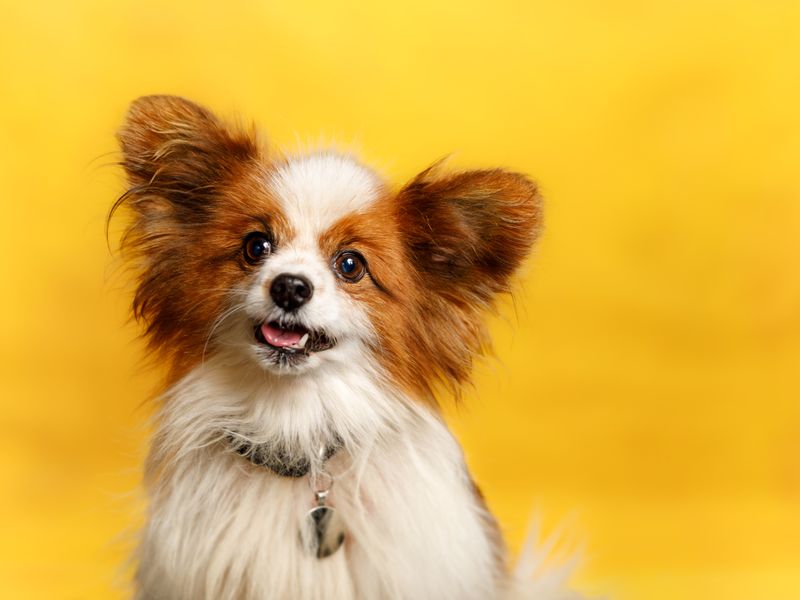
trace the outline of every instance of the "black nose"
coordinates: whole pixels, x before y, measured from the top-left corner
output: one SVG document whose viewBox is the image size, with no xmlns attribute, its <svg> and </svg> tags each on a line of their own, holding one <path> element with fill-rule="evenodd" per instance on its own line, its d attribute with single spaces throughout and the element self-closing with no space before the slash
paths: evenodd
<svg viewBox="0 0 800 600">
<path fill-rule="evenodd" d="M 313 294 L 313 286 L 308 280 L 301 276 L 283 273 L 275 277 L 270 288 L 270 294 L 274 302 L 280 307 L 287 311 L 293 311 L 297 309 L 309 300 Z"/>
</svg>

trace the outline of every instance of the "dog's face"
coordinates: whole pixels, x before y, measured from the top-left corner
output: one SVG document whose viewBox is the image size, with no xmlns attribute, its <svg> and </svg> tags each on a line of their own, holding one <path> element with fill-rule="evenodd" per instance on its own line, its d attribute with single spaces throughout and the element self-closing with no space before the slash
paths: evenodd
<svg viewBox="0 0 800 600">
<path fill-rule="evenodd" d="M 351 161 L 332 155 L 321 154 L 257 167 L 253 175 L 253 202 L 247 208 L 255 211 L 256 218 L 251 231 L 239 233 L 242 275 L 229 286 L 236 291 L 229 297 L 229 322 L 218 325 L 230 345 L 238 345 L 263 367 L 277 374 L 294 375 L 305 373 L 327 363 L 361 360 L 365 348 L 375 343 L 375 334 L 366 304 L 382 292 L 375 271 L 386 252 L 372 244 L 373 240 L 356 236 L 342 225 L 379 201 L 385 192 L 381 183 L 373 173 Z"/>
<path fill-rule="evenodd" d="M 119 203 L 129 206 L 134 217 L 122 243 L 137 257 L 138 286 L 134 304 L 135 314 L 145 322 L 151 345 L 170 359 L 176 376 L 189 370 L 211 352 L 229 352 L 255 362 L 276 377 L 303 377 L 331 366 L 344 369 L 367 360 L 402 389 L 427 398 L 436 379 L 458 384 L 468 376 L 472 358 L 485 341 L 480 315 L 497 294 L 507 290 L 509 279 L 526 255 L 538 231 L 540 216 L 535 186 L 523 176 L 498 170 L 443 174 L 433 167 L 395 193 L 372 171 L 347 156 L 326 152 L 294 158 L 271 158 L 251 134 L 227 128 L 205 109 L 177 97 L 146 97 L 135 102 L 119 135 L 130 187 Z"/>
</svg>

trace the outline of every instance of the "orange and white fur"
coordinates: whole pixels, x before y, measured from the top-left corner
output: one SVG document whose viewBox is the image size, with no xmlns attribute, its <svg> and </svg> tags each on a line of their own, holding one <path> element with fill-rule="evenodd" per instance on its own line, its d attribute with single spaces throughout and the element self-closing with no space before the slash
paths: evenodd
<svg viewBox="0 0 800 600">
<path fill-rule="evenodd" d="M 541 206 L 535 185 L 524 176 L 499 169 L 453 173 L 431 167 L 398 191 L 350 156 L 328 151 L 293 157 L 273 155 L 251 132 L 225 125 L 206 109 L 178 97 L 152 96 L 134 101 L 119 135 L 129 187 L 114 207 L 126 209 L 130 219 L 121 245 L 137 276 L 133 312 L 144 324 L 150 348 L 169 370 L 147 468 L 149 511 L 136 558 L 135 597 L 148 600 L 245 599 L 468 599 L 519 598 L 562 600 L 578 597 L 564 588 L 558 575 L 535 580 L 509 571 L 501 535 L 467 469 L 461 449 L 438 412 L 432 389 L 443 384 L 456 389 L 468 379 L 472 361 L 487 341 L 481 314 L 503 293 L 537 236 Z M 339 551 L 319 559 L 300 544 L 298 533 L 314 500 L 310 482 L 324 470 L 334 481 L 328 501 L 344 519 L 347 536 Z M 287 478 L 238 454 L 232 439 L 309 465 L 308 475 Z M 331 444 L 338 450 L 325 462 L 319 450 Z"/>
</svg>

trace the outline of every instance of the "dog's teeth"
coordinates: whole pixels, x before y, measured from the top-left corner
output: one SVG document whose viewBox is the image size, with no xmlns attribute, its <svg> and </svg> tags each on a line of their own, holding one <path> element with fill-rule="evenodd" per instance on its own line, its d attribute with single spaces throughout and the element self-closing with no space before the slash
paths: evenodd
<svg viewBox="0 0 800 600">
<path fill-rule="evenodd" d="M 309 338 L 309 334 L 305 333 L 298 342 L 297 345 L 300 348 L 304 348 Z"/>
</svg>

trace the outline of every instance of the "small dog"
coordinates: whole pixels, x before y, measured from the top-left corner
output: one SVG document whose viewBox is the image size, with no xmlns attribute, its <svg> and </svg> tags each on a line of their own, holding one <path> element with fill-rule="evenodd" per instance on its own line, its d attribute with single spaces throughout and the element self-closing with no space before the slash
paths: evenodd
<svg viewBox="0 0 800 600">
<path fill-rule="evenodd" d="M 507 570 L 503 539 L 466 467 L 462 451 L 438 412 L 433 389 L 443 385 L 456 389 L 468 379 L 473 359 L 488 341 L 481 316 L 504 291 L 536 239 L 542 216 L 537 188 L 526 176 L 497 169 L 447 174 L 434 165 L 395 193 L 371 170 L 347 155 L 323 152 L 288 158 L 270 155 L 252 133 L 225 125 L 206 109 L 179 97 L 151 96 L 135 100 L 118 135 L 129 187 L 111 211 L 124 206 L 131 217 L 121 244 L 138 278 L 132 312 L 145 325 L 149 347 L 170 369 L 146 472 L 150 510 L 137 553 L 136 594 L 141 599 L 451 599 L 532 598 L 539 600 L 577 598 L 552 578 L 529 582 Z"/>
</svg>

